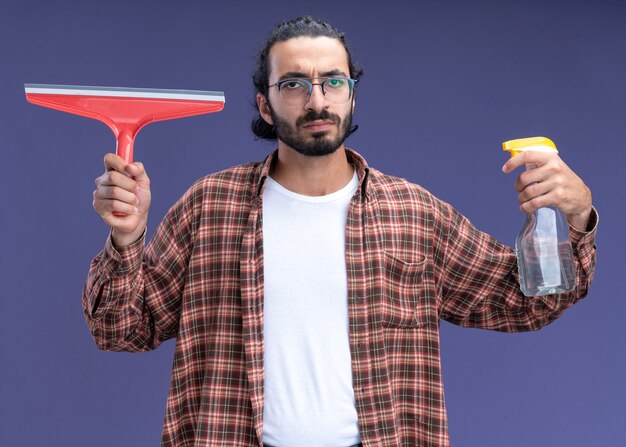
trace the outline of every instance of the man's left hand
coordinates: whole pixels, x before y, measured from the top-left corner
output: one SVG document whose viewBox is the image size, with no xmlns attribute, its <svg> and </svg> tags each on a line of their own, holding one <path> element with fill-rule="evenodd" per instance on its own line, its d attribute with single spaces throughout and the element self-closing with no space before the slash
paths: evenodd
<svg viewBox="0 0 626 447">
<path fill-rule="evenodd" d="M 591 191 L 579 177 L 566 165 L 556 153 L 549 153 L 534 151 L 526 151 L 510 159 L 502 168 L 504 173 L 509 173 L 522 166 L 526 165 L 534 168 L 527 170 L 520 174 L 515 183 L 515 188 L 519 192 L 518 199 L 521 204 L 520 210 L 525 213 L 530 213 L 542 207 L 551 206 L 559 208 L 566 216 L 570 225 L 579 230 L 586 231 L 592 207 L 592 198 Z"/>
</svg>

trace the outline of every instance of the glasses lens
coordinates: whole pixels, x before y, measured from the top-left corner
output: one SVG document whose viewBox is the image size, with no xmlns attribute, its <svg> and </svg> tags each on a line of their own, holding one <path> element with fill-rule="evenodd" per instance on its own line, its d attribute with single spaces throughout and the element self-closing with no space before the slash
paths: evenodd
<svg viewBox="0 0 626 447">
<path fill-rule="evenodd" d="M 351 80 L 344 78 L 328 78 L 323 83 L 324 87 L 325 97 L 328 102 L 335 103 L 341 103 L 345 102 L 349 100 L 351 95 Z"/>
<path fill-rule="evenodd" d="M 301 106 L 308 102 L 313 85 L 320 85 L 324 93 L 326 101 L 330 103 L 342 103 L 346 102 L 351 98 L 353 86 L 353 80 L 346 78 L 326 78 L 322 83 L 315 84 L 306 79 L 290 79 L 277 83 L 282 101 L 287 105 L 292 106 Z"/>
<path fill-rule="evenodd" d="M 308 99 L 310 87 L 310 83 L 302 79 L 296 79 L 292 80 L 287 80 L 279 83 L 279 89 L 282 100 L 287 105 L 301 105 L 306 103 Z"/>
</svg>

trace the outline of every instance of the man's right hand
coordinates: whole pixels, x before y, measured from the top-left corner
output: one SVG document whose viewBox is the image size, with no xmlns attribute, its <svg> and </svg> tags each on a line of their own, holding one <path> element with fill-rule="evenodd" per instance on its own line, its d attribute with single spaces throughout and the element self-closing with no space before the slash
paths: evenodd
<svg viewBox="0 0 626 447">
<path fill-rule="evenodd" d="M 112 237 L 115 247 L 123 247 L 131 244 L 141 237 L 146 227 L 151 199 L 150 186 L 150 181 L 142 164 L 138 162 L 128 164 L 120 156 L 110 153 L 104 156 L 105 173 L 96 179 L 96 189 L 93 194 L 94 198 L 93 203 L 94 208 L 106 224 L 112 228 Z M 114 215 L 114 213 L 124 213 L 124 215 Z"/>
</svg>

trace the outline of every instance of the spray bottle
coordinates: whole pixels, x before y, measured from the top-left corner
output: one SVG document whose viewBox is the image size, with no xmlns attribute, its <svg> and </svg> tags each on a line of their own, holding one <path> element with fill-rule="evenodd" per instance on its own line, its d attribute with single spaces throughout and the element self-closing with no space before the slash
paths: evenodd
<svg viewBox="0 0 626 447">
<path fill-rule="evenodd" d="M 539 296 L 572 291 L 575 287 L 576 277 L 571 243 L 569 237 L 569 225 L 565 216 L 559 209 L 551 206 L 542 208 L 528 214 L 526 222 L 516 240 L 516 248 L 519 271 L 521 291 L 527 296 Z M 510 152 L 512 157 L 525 151 L 558 152 L 555 145 L 550 139 L 543 137 L 534 137 L 507 141 L 503 143 L 503 150 Z M 536 168 L 534 164 L 526 164 L 526 170 Z"/>
</svg>

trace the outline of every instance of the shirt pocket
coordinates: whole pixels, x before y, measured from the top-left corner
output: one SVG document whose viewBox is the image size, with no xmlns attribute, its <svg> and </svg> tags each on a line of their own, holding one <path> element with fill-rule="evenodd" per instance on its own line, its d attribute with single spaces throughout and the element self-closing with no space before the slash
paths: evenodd
<svg viewBox="0 0 626 447">
<path fill-rule="evenodd" d="M 426 256 L 411 262 L 404 261 L 384 251 L 383 281 L 382 296 L 380 313 L 383 326 L 398 328 L 415 328 L 423 326 L 426 322 L 423 298 L 425 286 L 423 280 L 427 262 Z"/>
</svg>

